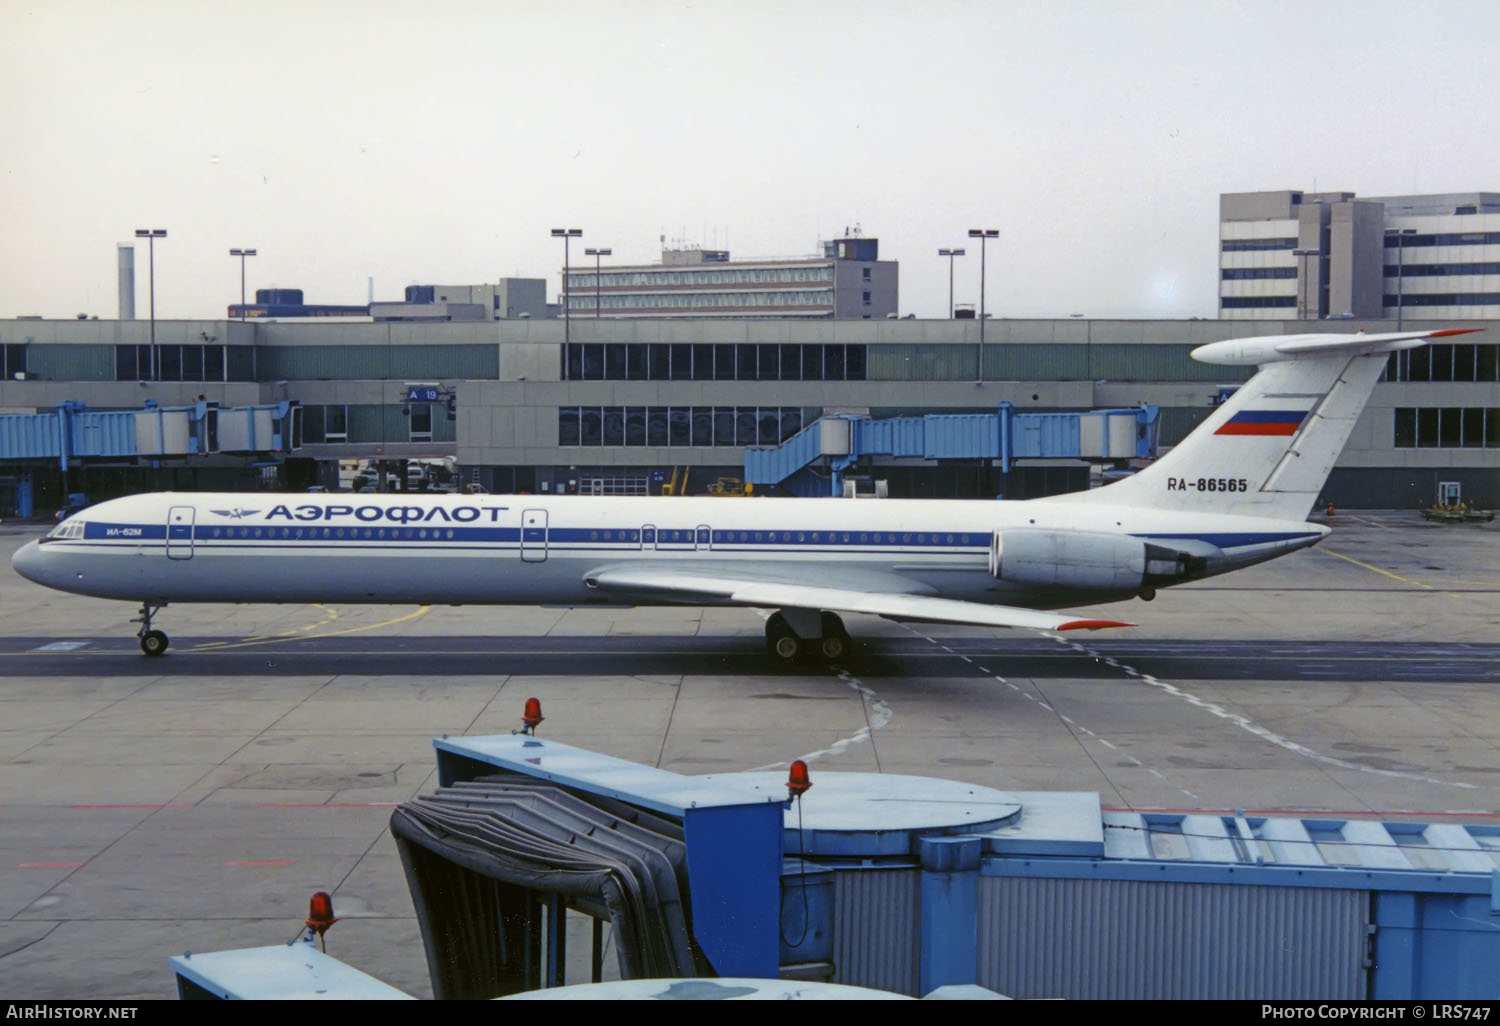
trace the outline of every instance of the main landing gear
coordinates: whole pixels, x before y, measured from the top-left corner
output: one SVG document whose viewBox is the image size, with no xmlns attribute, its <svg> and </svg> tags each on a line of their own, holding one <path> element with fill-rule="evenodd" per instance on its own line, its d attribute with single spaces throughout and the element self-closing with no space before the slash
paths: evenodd
<svg viewBox="0 0 1500 1026">
<path fill-rule="evenodd" d="M 142 625 L 137 633 L 143 654 L 154 657 L 162 655 L 169 646 L 169 638 L 163 631 L 152 629 L 151 624 L 152 615 L 166 604 L 154 606 L 144 600 L 140 610 L 140 615 L 132 620 Z"/>
<path fill-rule="evenodd" d="M 798 609 L 777 611 L 768 618 L 766 626 L 766 641 L 768 654 L 779 663 L 788 664 L 804 655 L 831 663 L 845 660 L 852 649 L 852 641 L 840 617 L 830 612 Z"/>
</svg>

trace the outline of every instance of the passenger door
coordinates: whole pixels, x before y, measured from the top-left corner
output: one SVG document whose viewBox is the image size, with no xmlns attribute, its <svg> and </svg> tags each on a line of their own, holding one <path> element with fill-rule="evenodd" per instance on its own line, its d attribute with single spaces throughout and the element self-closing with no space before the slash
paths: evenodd
<svg viewBox="0 0 1500 1026">
<path fill-rule="evenodd" d="M 195 518 L 195 508 L 191 506 L 172 506 L 169 510 L 166 532 L 166 554 L 168 558 L 184 560 L 192 558 L 193 553 L 193 537 Z"/>
<path fill-rule="evenodd" d="M 521 560 L 529 562 L 543 562 L 547 559 L 548 513 L 543 509 L 527 509 L 522 512 L 520 547 Z"/>
</svg>

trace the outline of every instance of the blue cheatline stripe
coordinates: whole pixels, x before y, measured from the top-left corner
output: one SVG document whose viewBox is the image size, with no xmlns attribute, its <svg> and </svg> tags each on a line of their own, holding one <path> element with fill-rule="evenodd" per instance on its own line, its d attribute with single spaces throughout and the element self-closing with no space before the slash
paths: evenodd
<svg viewBox="0 0 1500 1026">
<path fill-rule="evenodd" d="M 167 535 L 165 525 L 118 524 L 89 521 L 85 525 L 84 539 L 94 539 L 120 541 L 162 539 Z"/>
<path fill-rule="evenodd" d="M 521 543 L 580 551 L 621 552 L 641 551 L 641 529 L 525 528 L 511 527 L 400 527 L 197 526 L 189 538 L 187 525 L 175 526 L 169 536 L 166 526 L 91 522 L 86 525 L 85 539 L 120 546 L 162 540 L 205 547 L 272 542 L 308 545 L 333 545 L 369 547 L 398 543 L 452 543 L 452 547 L 514 547 Z M 670 551 L 775 552 L 820 551 L 859 553 L 915 550 L 957 552 L 988 551 L 990 536 L 979 532 L 921 532 L 793 530 L 761 531 L 711 530 L 711 541 L 700 540 L 696 529 L 657 529 L 644 545 Z M 1176 533 L 1139 532 L 1133 538 L 1200 540 L 1225 548 L 1316 538 L 1319 532 L 1198 532 Z"/>
<path fill-rule="evenodd" d="M 522 549 L 517 543 L 476 545 L 432 539 L 392 540 L 385 541 L 302 539 L 248 539 L 200 541 L 179 547 L 184 557 L 234 553 L 240 555 L 294 555 L 322 549 L 345 553 L 360 552 L 369 554 L 403 552 L 458 558 L 499 556 L 514 557 L 517 553 L 546 552 L 549 558 L 569 558 L 618 559 L 652 554 L 696 556 L 707 558 L 750 555 L 763 560 L 781 558 L 797 561 L 812 555 L 879 558 L 882 562 L 898 558 L 958 556 L 973 561 L 977 550 L 894 548 L 788 548 L 764 546 L 758 549 L 721 548 L 642 549 L 637 545 L 537 545 Z M 165 551 L 162 543 L 112 542 L 79 542 L 84 551 L 146 552 L 159 553 Z M 955 562 L 951 565 L 958 569 L 971 564 Z"/>
<path fill-rule="evenodd" d="M 559 528 L 519 528 L 515 527 L 407 526 L 203 526 L 174 525 L 169 533 L 164 526 L 89 522 L 84 539 L 122 543 L 168 540 L 205 545 L 221 542 L 273 541 L 319 543 L 452 541 L 475 544 L 515 544 L 521 541 L 552 546 L 625 547 L 638 550 L 646 534 L 645 545 L 660 548 L 736 548 L 751 552 L 766 549 L 831 549 L 837 551 L 878 549 L 988 549 L 990 535 L 978 532 L 852 532 L 817 530 L 740 531 L 659 528 L 649 532 L 634 529 Z"/>
</svg>

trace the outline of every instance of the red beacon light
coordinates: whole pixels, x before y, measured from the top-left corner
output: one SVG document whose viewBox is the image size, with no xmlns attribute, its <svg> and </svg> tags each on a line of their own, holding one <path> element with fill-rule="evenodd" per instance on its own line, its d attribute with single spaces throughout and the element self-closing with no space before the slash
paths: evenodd
<svg viewBox="0 0 1500 1026">
<path fill-rule="evenodd" d="M 807 765 L 804 760 L 796 760 L 791 763 L 789 777 L 787 782 L 788 800 L 798 799 L 812 787 Z"/>
<path fill-rule="evenodd" d="M 311 896 L 309 911 L 305 924 L 310 933 L 318 937 L 322 941 L 326 932 L 338 919 L 334 916 L 331 896 L 326 892 L 320 891 Z"/>
<path fill-rule="evenodd" d="M 525 703 L 522 721 L 523 725 L 522 733 L 530 735 L 534 733 L 536 727 L 544 720 L 539 699 L 531 696 Z"/>
</svg>

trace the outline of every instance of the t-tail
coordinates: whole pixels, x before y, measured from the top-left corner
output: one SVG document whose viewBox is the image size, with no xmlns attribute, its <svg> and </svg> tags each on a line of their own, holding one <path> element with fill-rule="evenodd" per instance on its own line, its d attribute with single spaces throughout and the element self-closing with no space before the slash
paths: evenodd
<svg viewBox="0 0 1500 1026">
<path fill-rule="evenodd" d="M 1450 329 L 1417 333 L 1280 335 L 1234 339 L 1197 347 L 1190 355 L 1203 363 L 1259 366 L 1260 370 L 1184 440 L 1156 462 L 1128 479 L 1068 497 L 1082 502 L 1302 520 L 1309 514 L 1370 396 L 1391 352 L 1418 347 L 1430 340 L 1484 329 Z"/>
</svg>

